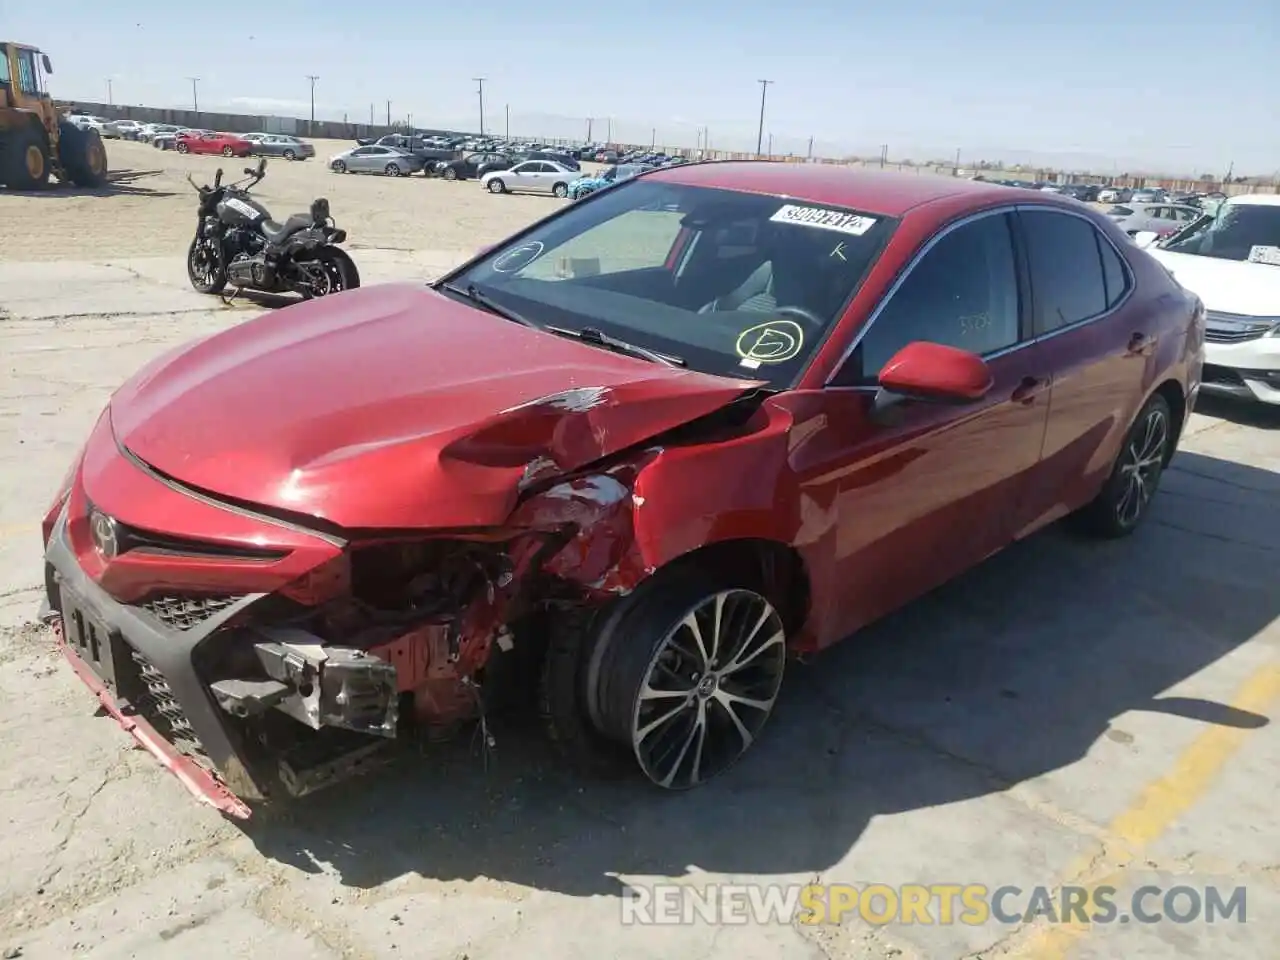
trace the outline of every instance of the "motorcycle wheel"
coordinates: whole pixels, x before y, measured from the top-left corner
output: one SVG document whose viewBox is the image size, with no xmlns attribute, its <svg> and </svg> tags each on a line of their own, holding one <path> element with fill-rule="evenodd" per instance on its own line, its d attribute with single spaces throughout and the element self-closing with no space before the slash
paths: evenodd
<svg viewBox="0 0 1280 960">
<path fill-rule="evenodd" d="M 221 293 L 227 283 L 226 271 L 218 252 L 211 253 L 207 245 L 202 243 L 197 236 L 192 240 L 187 257 L 187 273 L 192 286 L 199 293 L 212 295 Z"/>
<path fill-rule="evenodd" d="M 317 252 L 314 259 L 297 263 L 300 279 L 295 288 L 305 299 L 309 300 L 359 288 L 360 278 L 355 264 L 343 250 L 335 247 L 325 247 Z"/>
</svg>

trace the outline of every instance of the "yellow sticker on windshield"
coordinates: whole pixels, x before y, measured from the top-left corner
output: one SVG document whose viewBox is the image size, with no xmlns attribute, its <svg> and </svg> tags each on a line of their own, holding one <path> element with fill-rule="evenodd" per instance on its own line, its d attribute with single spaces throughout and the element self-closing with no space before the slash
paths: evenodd
<svg viewBox="0 0 1280 960">
<path fill-rule="evenodd" d="M 762 364 L 773 364 L 786 362 L 796 357 L 801 351 L 804 339 L 804 331 L 798 323 L 788 320 L 773 320 L 750 327 L 739 334 L 735 346 L 735 351 L 742 360 L 741 365 L 753 369 Z"/>
</svg>

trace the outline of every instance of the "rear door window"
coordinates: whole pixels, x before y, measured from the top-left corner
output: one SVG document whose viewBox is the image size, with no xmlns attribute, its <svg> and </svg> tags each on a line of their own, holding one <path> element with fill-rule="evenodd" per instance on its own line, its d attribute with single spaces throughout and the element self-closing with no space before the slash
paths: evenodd
<svg viewBox="0 0 1280 960">
<path fill-rule="evenodd" d="M 1080 217 L 1049 210 L 1021 210 L 1018 215 L 1026 248 L 1032 283 L 1036 332 L 1044 333 L 1097 316 L 1108 309 L 1108 296 L 1097 232 L 1091 223 Z"/>
</svg>

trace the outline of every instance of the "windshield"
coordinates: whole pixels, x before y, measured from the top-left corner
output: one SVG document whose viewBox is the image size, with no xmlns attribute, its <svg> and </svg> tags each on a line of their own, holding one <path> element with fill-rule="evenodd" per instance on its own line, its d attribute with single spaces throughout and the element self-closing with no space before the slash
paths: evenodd
<svg viewBox="0 0 1280 960">
<path fill-rule="evenodd" d="M 690 368 L 718 375 L 759 379 L 781 388 L 794 381 L 843 312 L 897 224 L 894 219 L 816 203 L 798 203 L 773 196 L 679 185 L 641 177 L 600 193 L 489 254 L 450 281 L 456 289 L 469 287 L 538 326 L 552 325 L 577 331 L 589 327 L 632 344 L 683 359 Z"/>
<path fill-rule="evenodd" d="M 1280 205 L 1239 203 L 1223 203 L 1217 210 L 1195 222 L 1186 230 L 1174 235 L 1162 244 L 1162 248 L 1172 252 L 1239 261 L 1247 261 L 1280 265 Z"/>
</svg>

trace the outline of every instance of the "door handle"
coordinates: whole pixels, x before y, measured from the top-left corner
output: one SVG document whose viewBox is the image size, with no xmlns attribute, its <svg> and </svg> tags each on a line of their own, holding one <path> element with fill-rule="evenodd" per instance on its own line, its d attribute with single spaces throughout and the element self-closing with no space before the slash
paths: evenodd
<svg viewBox="0 0 1280 960">
<path fill-rule="evenodd" d="M 1030 376 L 1023 378 L 1011 395 L 1012 402 L 1031 405 L 1035 399 L 1048 385 L 1047 381 Z"/>
<path fill-rule="evenodd" d="M 1150 353 L 1154 342 L 1141 332 L 1135 332 L 1131 337 L 1126 348 L 1126 352 L 1130 355 L 1146 355 Z"/>
</svg>

